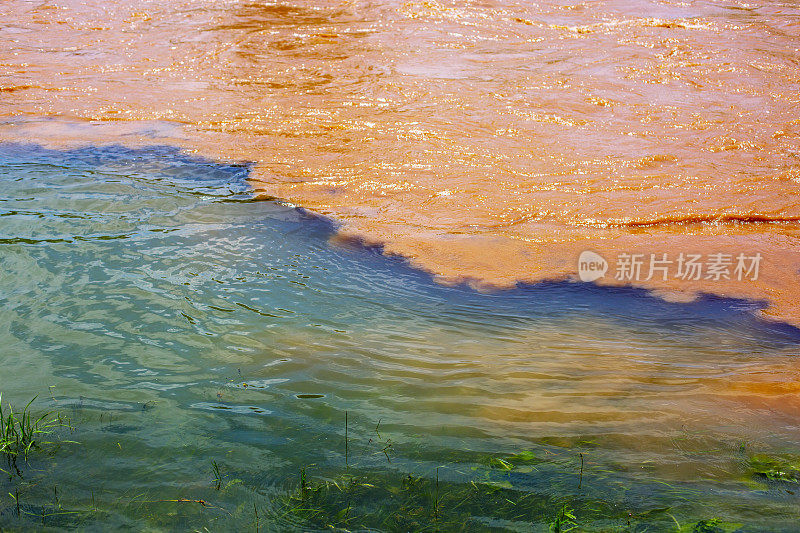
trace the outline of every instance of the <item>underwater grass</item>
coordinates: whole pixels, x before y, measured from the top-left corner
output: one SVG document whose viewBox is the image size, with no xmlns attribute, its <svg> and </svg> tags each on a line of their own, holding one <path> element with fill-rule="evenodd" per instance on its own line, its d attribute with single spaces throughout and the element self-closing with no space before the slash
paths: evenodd
<svg viewBox="0 0 800 533">
<path fill-rule="evenodd" d="M 796 456 L 756 454 L 750 457 L 748 463 L 751 470 L 755 475 L 766 478 L 773 481 L 779 481 L 791 483 L 796 483 L 800 482 L 800 457 Z"/>
<path fill-rule="evenodd" d="M 630 522 L 635 521 L 661 524 L 663 530 L 675 530 L 667 508 L 635 514 L 613 502 L 580 494 L 584 472 L 583 454 L 576 454 L 574 477 L 567 476 L 542 490 L 533 490 L 515 485 L 518 476 L 535 476 L 548 480 L 553 473 L 566 474 L 564 458 L 552 461 L 526 449 L 513 454 L 484 456 L 475 463 L 449 463 L 449 474 L 440 478 L 440 466 L 426 468 L 427 472 L 416 475 L 392 466 L 359 468 L 352 458 L 338 470 L 312 464 L 300 468 L 296 482 L 288 487 L 285 492 L 269 499 L 266 512 L 256 514 L 276 530 L 397 531 L 409 532 L 448 531 L 546 530 L 556 533 L 579 531 L 639 531 Z M 466 469 L 468 480 L 453 479 L 453 472 Z M 383 440 L 369 442 L 381 448 Z M 572 485 L 573 491 L 562 484 L 563 480 Z"/>
<path fill-rule="evenodd" d="M 0 469 L 11 477 L 15 475 L 22 477 L 21 462 L 27 463 L 29 455 L 32 452 L 54 442 L 45 440 L 46 436 L 52 434 L 58 427 L 71 427 L 58 413 L 46 412 L 37 418 L 32 414 L 31 407 L 37 396 L 30 400 L 21 411 L 15 412 L 10 402 L 4 410 L 2 399 L 2 394 L 0 394 L 0 452 L 7 462 L 8 470 Z"/>
<path fill-rule="evenodd" d="M 626 494 L 635 490 L 636 481 L 619 479 L 604 468 L 587 467 L 584 455 L 587 443 L 580 441 L 578 446 L 561 454 L 524 450 L 509 454 L 466 455 L 468 462 L 449 463 L 445 479 L 440 478 L 440 467 L 424 466 L 424 473 L 411 474 L 402 470 L 415 467 L 412 463 L 399 468 L 390 460 L 385 469 L 371 467 L 359 468 L 351 452 L 339 470 L 313 464 L 300 468 L 297 481 L 283 493 L 269 499 L 266 512 L 258 513 L 260 524 L 268 524 L 277 530 L 396 531 L 548 531 L 552 533 L 583 532 L 625 532 L 666 531 L 678 533 L 728 533 L 764 530 L 746 527 L 737 520 L 700 513 L 689 504 L 696 489 L 687 486 L 682 497 L 680 484 L 670 485 L 655 479 L 651 483 L 669 485 L 675 493 L 674 506 L 626 499 Z M 750 461 L 751 473 L 783 481 L 792 481 L 797 471 L 793 458 L 756 455 Z M 380 448 L 384 443 L 376 427 L 377 441 L 369 440 Z M 464 477 L 453 473 L 472 470 Z M 639 487 L 644 495 L 653 488 Z M 614 484 L 622 489 L 608 491 Z"/>
<path fill-rule="evenodd" d="M 359 475 L 353 475 L 351 470 L 335 476 L 310 476 L 306 467 L 300 470 L 297 484 L 285 494 L 269 500 L 267 512 L 254 510 L 256 518 L 273 531 L 385 531 L 398 532 L 545 531 L 552 533 L 587 532 L 626 532 L 661 531 L 677 533 L 732 533 L 742 530 L 743 524 L 716 518 L 677 520 L 667 507 L 635 513 L 611 501 L 589 497 L 564 497 L 523 491 L 477 482 L 459 483 L 412 475 L 394 475 L 385 471 L 364 472 Z"/>
<path fill-rule="evenodd" d="M 0 498 L 0 528 L 10 527 L 67 529 L 124 527 L 203 531 L 377 531 L 400 532 L 457 531 L 622 532 L 666 531 L 676 533 L 727 533 L 769 530 L 739 523 L 739 513 L 729 514 L 722 506 L 710 513 L 691 504 L 694 487 L 680 488 L 676 482 L 671 501 L 647 497 L 656 488 L 616 475 L 587 455 L 585 446 L 565 448 L 558 454 L 543 448 L 522 449 L 514 453 L 492 453 L 463 450 L 448 459 L 425 452 L 411 460 L 417 448 L 397 450 L 390 460 L 384 453 L 388 440 L 378 431 L 354 436 L 351 416 L 339 436 L 346 437 L 316 450 L 322 453 L 334 451 L 336 459 L 288 465 L 263 478 L 264 467 L 244 465 L 231 458 L 204 458 L 207 470 L 192 482 L 120 495 L 87 482 L 77 488 L 47 485 L 51 472 L 35 480 Z M 795 456 L 746 455 L 740 466 L 749 477 L 769 477 L 775 485 L 791 483 Z M 12 412 L 17 433 L 43 443 L 53 416 L 33 417 L 29 403 L 22 412 L 4 411 L 6 426 Z"/>
<path fill-rule="evenodd" d="M 235 478 L 229 479 L 229 474 L 223 474 L 221 466 L 215 459 L 211 461 L 213 475 L 212 482 L 216 491 L 224 491 L 236 484 L 242 483 L 242 480 Z"/>
</svg>

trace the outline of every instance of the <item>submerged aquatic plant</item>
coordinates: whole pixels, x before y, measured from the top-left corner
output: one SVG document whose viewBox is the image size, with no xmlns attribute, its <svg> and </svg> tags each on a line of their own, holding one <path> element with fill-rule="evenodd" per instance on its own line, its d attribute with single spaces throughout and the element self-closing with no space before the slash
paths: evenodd
<svg viewBox="0 0 800 533">
<path fill-rule="evenodd" d="M 70 427 L 60 416 L 51 412 L 47 412 L 35 419 L 30 408 L 36 397 L 30 400 L 21 411 L 15 412 L 10 403 L 5 410 L 2 404 L 2 394 L 0 394 L 0 452 L 6 460 L 8 470 L 0 469 L 11 477 L 16 474 L 21 477 L 20 460 L 27 462 L 28 457 L 32 450 L 39 449 L 52 442 L 44 440 L 45 436 L 51 434 L 59 427 Z"/>
<path fill-rule="evenodd" d="M 726 522 L 716 518 L 689 523 L 682 525 L 673 517 L 677 527 L 676 529 L 677 533 L 734 533 L 742 527 L 742 524 L 736 523 Z"/>
<path fill-rule="evenodd" d="M 764 477 L 774 481 L 781 481 L 795 483 L 800 482 L 800 457 L 774 456 L 763 454 L 757 454 L 750 457 L 749 462 L 749 466 L 752 472 L 756 475 Z"/>
<path fill-rule="evenodd" d="M 355 476 L 351 471 L 312 477 L 307 468 L 300 469 L 299 482 L 285 495 L 274 498 L 267 516 L 277 528 L 370 530 L 391 531 L 471 531 L 484 528 L 483 519 L 491 522 L 495 519 L 524 526 L 532 521 L 544 521 L 549 510 L 548 502 L 534 495 L 481 483 L 462 483 L 441 480 L 437 469 L 428 476 L 382 471 L 362 471 Z M 571 531 L 565 520 L 561 532 Z"/>
<path fill-rule="evenodd" d="M 220 466 L 215 459 L 211 461 L 213 476 L 212 480 L 215 490 L 220 491 L 224 491 L 233 486 L 242 483 L 241 479 L 236 478 L 228 479 L 230 478 L 229 474 L 223 474 Z"/>
<path fill-rule="evenodd" d="M 222 477 L 218 463 L 212 459 L 212 469 L 214 474 L 214 478 L 213 480 L 215 484 L 215 489 L 220 490 L 222 482 Z"/>
<path fill-rule="evenodd" d="M 569 509 L 565 503 L 561 508 L 555 520 L 550 525 L 550 531 L 553 533 L 566 533 L 574 530 L 578 527 L 573 509 Z"/>
<path fill-rule="evenodd" d="M 530 472 L 536 470 L 535 464 L 543 461 L 530 451 L 523 451 L 504 457 L 488 457 L 482 462 L 492 469 L 507 472 L 513 470 L 524 472 Z"/>
</svg>

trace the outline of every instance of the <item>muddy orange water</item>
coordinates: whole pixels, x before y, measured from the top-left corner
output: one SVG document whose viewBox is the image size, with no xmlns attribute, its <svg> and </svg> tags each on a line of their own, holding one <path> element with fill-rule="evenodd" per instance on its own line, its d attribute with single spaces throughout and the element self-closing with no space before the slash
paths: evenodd
<svg viewBox="0 0 800 533">
<path fill-rule="evenodd" d="M 800 6 L 795 2 L 670 1 L 522 2 L 489 0 L 464 2 L 134 1 L 118 5 L 105 1 L 5 1 L 0 6 L 0 139 L 59 145 L 87 142 L 175 143 L 208 157 L 255 162 L 253 187 L 262 194 L 305 207 L 341 223 L 340 237 L 384 245 L 385 253 L 401 255 L 446 282 L 466 281 L 485 288 L 576 276 L 579 253 L 591 249 L 609 261 L 608 273 L 597 283 L 629 283 L 650 288 L 670 298 L 689 298 L 699 292 L 764 300 L 767 314 L 800 325 L 800 200 Z M 703 269 L 694 276 L 678 276 L 679 259 L 696 254 Z M 624 272 L 622 253 L 641 254 L 642 273 Z M 757 272 L 736 270 L 737 258 L 761 257 Z M 648 271 L 652 259 L 667 259 L 670 270 Z"/>
</svg>

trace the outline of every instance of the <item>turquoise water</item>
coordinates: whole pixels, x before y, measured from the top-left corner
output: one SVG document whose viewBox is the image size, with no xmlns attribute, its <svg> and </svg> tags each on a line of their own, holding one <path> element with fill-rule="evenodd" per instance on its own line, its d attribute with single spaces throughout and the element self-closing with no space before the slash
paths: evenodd
<svg viewBox="0 0 800 533">
<path fill-rule="evenodd" d="M 20 406 L 37 394 L 36 411 L 55 410 L 70 418 L 75 430 L 59 432 L 69 442 L 33 455 L 22 477 L 0 479 L 0 527 L 9 529 L 262 530 L 366 529 L 381 530 L 441 529 L 547 531 L 563 504 L 574 510 L 581 530 L 667 531 L 680 527 L 751 531 L 798 531 L 798 483 L 758 475 L 751 464 L 757 453 L 795 461 L 800 450 L 797 410 L 798 330 L 756 319 L 757 303 L 707 297 L 690 304 L 668 303 L 635 289 L 611 289 L 576 283 L 552 283 L 486 294 L 463 287 L 447 287 L 373 248 L 330 242 L 336 229 L 328 222 L 276 201 L 254 201 L 247 188 L 248 165 L 224 165 L 185 155 L 172 148 L 91 147 L 61 151 L 29 145 L 0 144 L 0 347 L 0 389 L 4 401 Z M 304 468 L 313 494 L 296 496 Z M 345 490 L 319 488 L 327 481 L 354 484 Z M 718 517 L 724 526 L 691 525 Z M 9 493 L 20 493 L 21 514 Z"/>
</svg>

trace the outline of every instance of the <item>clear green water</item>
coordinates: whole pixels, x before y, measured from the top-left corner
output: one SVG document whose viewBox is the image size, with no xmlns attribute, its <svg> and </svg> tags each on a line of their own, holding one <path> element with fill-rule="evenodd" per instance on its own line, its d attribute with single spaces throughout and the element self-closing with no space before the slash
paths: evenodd
<svg viewBox="0 0 800 533">
<path fill-rule="evenodd" d="M 352 530 L 548 530 L 564 504 L 574 510 L 580 530 L 664 531 L 685 530 L 799 531 L 798 483 L 758 475 L 751 464 L 754 454 L 771 454 L 791 463 L 800 451 L 797 393 L 799 335 L 795 329 L 754 319 L 754 303 L 715 299 L 672 305 L 633 289 L 602 289 L 582 284 L 548 284 L 492 294 L 434 284 L 429 277 L 371 249 L 330 244 L 331 224 L 275 202 L 251 200 L 246 187 L 247 168 L 190 158 L 169 147 L 140 150 L 112 147 L 57 151 L 26 145 L 0 145 L 0 393 L 19 407 L 36 394 L 35 411 L 59 410 L 76 428 L 59 436 L 77 442 L 35 452 L 21 477 L 0 477 L 0 529 L 12 529 L 276 531 L 345 528 Z M 729 524 L 715 525 L 693 523 L 716 517 Z M 212 460 L 220 467 L 221 482 L 215 481 Z M 310 487 L 301 490 L 301 469 Z M 20 515 L 11 493 L 20 495 Z"/>
</svg>

